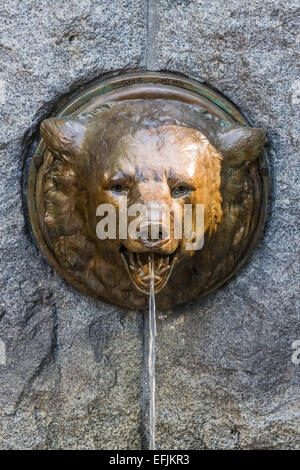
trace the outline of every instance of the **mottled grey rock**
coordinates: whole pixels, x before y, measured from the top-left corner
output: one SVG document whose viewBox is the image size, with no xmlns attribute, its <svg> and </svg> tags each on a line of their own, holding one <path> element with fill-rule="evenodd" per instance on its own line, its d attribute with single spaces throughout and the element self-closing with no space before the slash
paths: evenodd
<svg viewBox="0 0 300 470">
<path fill-rule="evenodd" d="M 299 104 L 295 52 L 297 39 L 295 19 L 296 2 L 292 0 L 215 1 L 143 0 L 52 0 L 6 0 L 0 7 L 0 250 L 0 339 L 6 345 L 6 366 L 0 362 L 0 449 L 55 449 L 132 449 L 141 447 L 140 379 L 143 365 L 143 323 L 141 313 L 126 311 L 91 300 L 76 291 L 60 278 L 42 257 L 29 231 L 22 189 L 23 164 L 30 136 L 41 119 L 47 116 L 63 96 L 107 73 L 143 68 L 168 70 L 183 73 L 213 85 L 235 102 L 253 123 L 267 129 L 272 188 L 269 213 L 265 233 L 248 265 L 225 287 L 203 299 L 158 315 L 157 374 L 157 448 L 195 449 L 208 448 L 299 448 L 299 396 L 300 366 L 292 362 L 292 342 L 300 338 L 297 300 L 299 292 L 298 263 L 299 231 L 297 157 L 297 114 Z"/>
<path fill-rule="evenodd" d="M 0 287 L 1 291 L 0 324 L 0 338 L 6 345 L 6 365 L 0 364 L 0 448 L 74 448 L 139 448 L 141 439 L 139 432 L 140 408 L 139 404 L 142 336 L 140 314 L 126 312 L 82 296 L 63 281 L 43 259 L 31 237 L 24 220 L 21 179 L 27 139 L 38 122 L 48 114 L 57 100 L 80 85 L 106 73 L 143 66 L 146 35 L 146 19 L 143 2 L 139 0 L 131 1 L 57 0 L 50 2 L 45 0 L 7 1 L 0 3 L 0 176 L 1 180 L 0 191 Z"/>
<path fill-rule="evenodd" d="M 157 44 L 149 59 L 153 68 L 183 73 L 214 86 L 233 101 L 256 126 L 261 126 L 267 131 L 271 184 L 270 208 L 264 236 L 249 263 L 229 284 L 202 301 L 195 302 L 160 318 L 158 325 L 158 357 L 157 372 L 158 394 L 158 446 L 162 448 L 300 448 L 300 421 L 299 404 L 300 366 L 291 361 L 293 341 L 300 339 L 299 298 L 299 168 L 297 141 L 299 134 L 299 85 L 295 51 L 299 42 L 296 21 L 297 1 L 260 0 L 248 1 L 234 0 L 230 2 L 200 0 L 190 1 L 168 0 L 151 3 L 159 23 L 156 34 Z"/>
</svg>

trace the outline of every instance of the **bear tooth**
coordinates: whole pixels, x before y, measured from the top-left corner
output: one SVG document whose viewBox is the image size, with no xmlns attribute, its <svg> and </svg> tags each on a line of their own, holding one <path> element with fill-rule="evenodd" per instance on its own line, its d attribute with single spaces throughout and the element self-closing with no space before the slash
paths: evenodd
<svg viewBox="0 0 300 470">
<path fill-rule="evenodd" d="M 170 269 L 170 265 L 165 265 L 167 266 L 163 266 L 160 270 L 159 273 L 160 271 L 160 275 L 164 274 L 166 272 Z"/>
</svg>

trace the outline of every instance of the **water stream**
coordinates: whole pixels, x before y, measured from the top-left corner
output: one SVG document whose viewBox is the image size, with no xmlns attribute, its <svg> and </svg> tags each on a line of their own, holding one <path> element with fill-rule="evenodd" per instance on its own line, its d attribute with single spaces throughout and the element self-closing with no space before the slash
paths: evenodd
<svg viewBox="0 0 300 470">
<path fill-rule="evenodd" d="M 149 450 L 155 450 L 155 351 L 156 329 L 156 314 L 155 303 L 154 280 L 154 257 L 151 253 L 149 256 L 150 288 L 149 299 L 149 339 L 148 362 L 149 386 L 149 428 Z"/>
</svg>

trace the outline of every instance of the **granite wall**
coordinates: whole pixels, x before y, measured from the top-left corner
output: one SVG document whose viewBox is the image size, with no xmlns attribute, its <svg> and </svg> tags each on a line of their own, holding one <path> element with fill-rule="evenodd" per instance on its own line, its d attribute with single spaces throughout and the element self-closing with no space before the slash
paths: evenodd
<svg viewBox="0 0 300 470">
<path fill-rule="evenodd" d="M 250 261 L 234 280 L 206 298 L 158 315 L 157 362 L 157 449 L 278 449 L 299 448 L 299 401 L 300 365 L 292 361 L 292 343 L 300 338 L 298 299 L 299 289 L 299 177 L 297 173 L 297 128 L 300 82 L 297 78 L 296 51 L 299 41 L 296 25 L 297 2 L 293 0 L 234 0 L 227 2 L 216 0 L 8 0 L 0 5 L 0 290 L 0 449 L 140 449 L 142 444 L 141 376 L 143 372 L 143 314 L 106 305 L 83 296 L 61 279 L 41 255 L 30 233 L 24 196 L 24 176 L 25 158 L 32 135 L 40 121 L 51 113 L 58 101 L 104 75 L 134 70 L 166 70 L 182 73 L 215 87 L 232 100 L 256 126 L 267 130 L 271 188 L 269 210 L 265 233 Z"/>
</svg>

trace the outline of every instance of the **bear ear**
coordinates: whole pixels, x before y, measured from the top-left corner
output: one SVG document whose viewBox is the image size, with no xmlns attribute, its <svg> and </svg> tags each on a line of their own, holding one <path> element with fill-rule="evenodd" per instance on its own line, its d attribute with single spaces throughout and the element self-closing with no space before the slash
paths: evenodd
<svg viewBox="0 0 300 470">
<path fill-rule="evenodd" d="M 216 146 L 218 150 L 224 158 L 224 166 L 239 166 L 247 161 L 251 162 L 258 158 L 264 146 L 266 135 L 263 129 L 246 127 L 235 127 L 233 128 L 227 129 L 219 134 L 218 133 Z"/>
<path fill-rule="evenodd" d="M 50 118 L 43 121 L 40 126 L 40 131 L 43 138 L 49 151 L 54 154 L 56 158 L 65 161 L 70 161 L 74 155 L 82 149 L 86 131 L 86 126 L 78 120 L 70 118 Z"/>
</svg>

